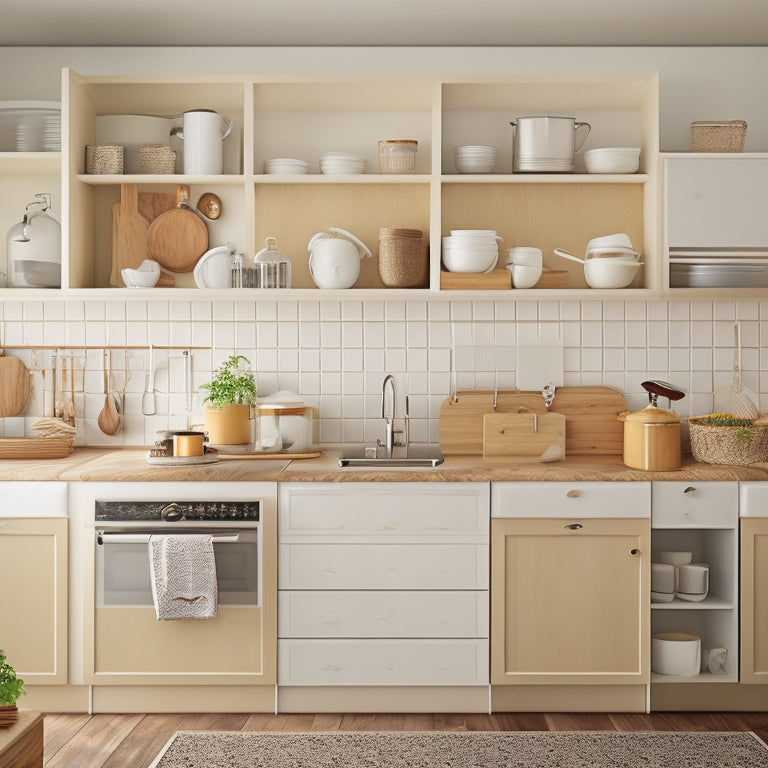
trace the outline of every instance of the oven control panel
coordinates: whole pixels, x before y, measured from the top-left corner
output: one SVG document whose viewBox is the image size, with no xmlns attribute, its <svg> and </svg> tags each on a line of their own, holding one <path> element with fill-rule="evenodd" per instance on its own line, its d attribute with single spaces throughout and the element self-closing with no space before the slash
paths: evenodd
<svg viewBox="0 0 768 768">
<path fill-rule="evenodd" d="M 95 505 L 95 521 L 123 521 L 168 522 L 213 521 L 256 522 L 260 520 L 261 501 L 233 501 L 223 502 L 201 501 L 130 501 L 104 501 L 96 500 Z"/>
</svg>

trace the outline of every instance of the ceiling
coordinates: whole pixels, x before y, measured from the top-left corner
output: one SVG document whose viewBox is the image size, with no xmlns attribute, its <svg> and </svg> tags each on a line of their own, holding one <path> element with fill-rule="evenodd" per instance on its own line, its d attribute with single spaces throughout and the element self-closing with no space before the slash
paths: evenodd
<svg viewBox="0 0 768 768">
<path fill-rule="evenodd" d="M 133 0 L 123 3 L 105 0 L 3 0 L 0 15 L 0 46 L 509 46 L 731 46 L 768 44 L 768 0 L 417 0 L 225 0 L 158 3 L 154 0 Z"/>
</svg>

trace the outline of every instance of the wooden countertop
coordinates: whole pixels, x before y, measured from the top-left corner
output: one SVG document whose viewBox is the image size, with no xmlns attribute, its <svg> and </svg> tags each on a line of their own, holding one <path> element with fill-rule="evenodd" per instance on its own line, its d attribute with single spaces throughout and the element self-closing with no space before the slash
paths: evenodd
<svg viewBox="0 0 768 768">
<path fill-rule="evenodd" d="M 557 463 L 486 461 L 477 456 L 448 456 L 443 464 L 435 468 L 416 469 L 384 468 L 338 468 L 338 451 L 326 450 L 319 458 L 295 460 L 281 459 L 225 459 L 213 464 L 174 467 L 152 466 L 145 461 L 145 448 L 111 449 L 89 447 L 75 449 L 69 457 L 57 460 L 0 460 L 0 481 L 137 482 L 184 481 L 229 482 L 247 481 L 296 482 L 463 482 L 514 481 L 550 482 L 675 480 L 680 481 L 721 481 L 768 480 L 768 462 L 746 466 L 708 465 L 686 458 L 680 471 L 646 472 L 625 467 L 620 456 L 573 457 Z"/>
</svg>

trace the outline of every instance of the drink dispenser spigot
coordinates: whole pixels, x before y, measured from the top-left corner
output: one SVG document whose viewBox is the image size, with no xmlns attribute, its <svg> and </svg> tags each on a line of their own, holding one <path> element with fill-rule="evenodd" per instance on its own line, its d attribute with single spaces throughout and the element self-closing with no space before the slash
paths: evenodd
<svg viewBox="0 0 768 768">
<path fill-rule="evenodd" d="M 51 193 L 38 193 L 35 200 L 26 205 L 22 221 L 13 226 L 7 233 L 8 281 L 9 287 L 61 287 L 61 230 L 59 222 L 49 213 L 51 206 Z"/>
</svg>

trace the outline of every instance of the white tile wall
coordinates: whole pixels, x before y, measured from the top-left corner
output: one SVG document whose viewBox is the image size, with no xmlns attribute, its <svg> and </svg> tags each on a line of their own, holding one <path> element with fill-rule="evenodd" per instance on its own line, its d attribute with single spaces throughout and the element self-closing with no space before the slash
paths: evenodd
<svg viewBox="0 0 768 768">
<path fill-rule="evenodd" d="M 649 378 L 665 379 L 689 392 L 674 408 L 683 417 L 712 411 L 715 391 L 729 388 L 733 377 L 735 320 L 741 324 L 743 385 L 759 399 L 760 411 L 768 411 L 768 301 L 619 302 L 583 301 L 363 301 L 144 300 L 12 299 L 0 303 L 4 347 L 23 358 L 33 372 L 34 392 L 25 416 L 0 420 L 0 433 L 7 436 L 29 434 L 35 420 L 53 409 L 52 351 L 66 345 L 74 365 L 75 409 L 79 445 L 145 445 L 153 443 L 158 430 L 202 424 L 199 387 L 224 358 L 236 351 L 253 361 L 260 395 L 285 390 L 297 392 L 319 411 L 315 437 L 322 443 L 374 441 L 383 435 L 379 409 L 383 377 L 391 372 L 396 380 L 398 413 L 403 415 L 405 395 L 409 394 L 412 441 L 438 442 L 438 408 L 455 383 L 456 389 L 516 388 L 516 347 L 536 339 L 561 339 L 564 349 L 564 381 L 567 386 L 606 385 L 624 392 L 630 409 L 642 408 L 647 398 L 639 383 Z M 125 431 L 109 438 L 99 431 L 95 421 L 104 401 L 102 385 L 102 346 L 113 346 L 114 389 L 125 389 Z M 176 349 L 157 351 L 157 416 L 141 416 L 149 344 Z M 186 395 L 182 347 L 193 347 L 191 408 Z"/>
</svg>

